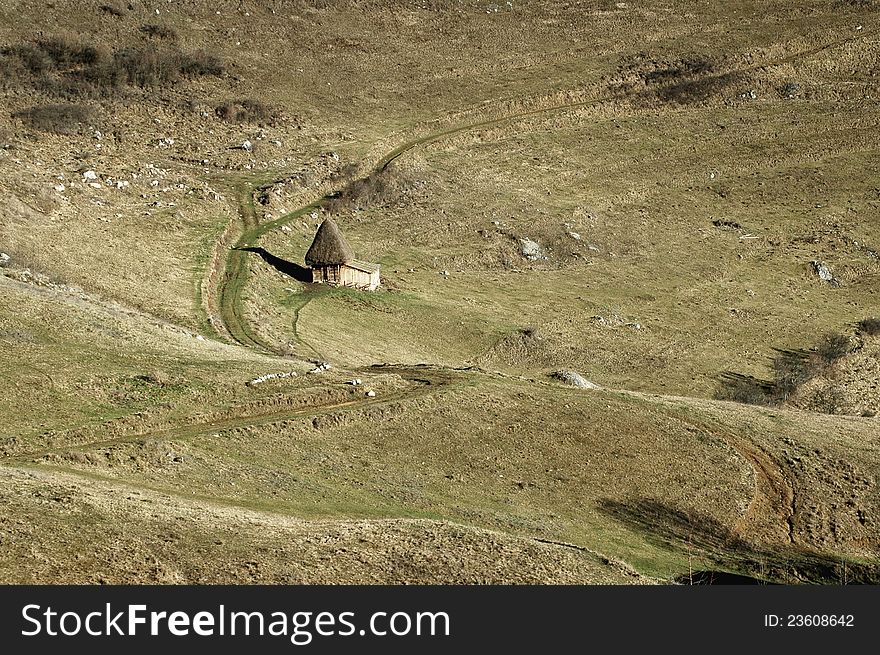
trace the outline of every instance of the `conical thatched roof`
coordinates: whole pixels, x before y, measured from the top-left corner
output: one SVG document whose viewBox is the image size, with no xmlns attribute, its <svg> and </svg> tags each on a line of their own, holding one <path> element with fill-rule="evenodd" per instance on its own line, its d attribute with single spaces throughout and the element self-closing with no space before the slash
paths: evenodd
<svg viewBox="0 0 880 655">
<path fill-rule="evenodd" d="M 306 254 L 305 259 L 306 264 L 311 267 L 317 267 L 339 265 L 346 263 L 354 258 L 354 253 L 334 221 L 328 218 L 322 223 L 318 229 L 313 242 Z"/>
</svg>

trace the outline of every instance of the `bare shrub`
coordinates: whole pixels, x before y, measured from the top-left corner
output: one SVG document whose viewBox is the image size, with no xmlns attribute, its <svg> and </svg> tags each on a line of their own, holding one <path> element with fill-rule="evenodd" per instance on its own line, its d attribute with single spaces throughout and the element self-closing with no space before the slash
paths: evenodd
<svg viewBox="0 0 880 655">
<path fill-rule="evenodd" d="M 67 104 L 54 104 L 50 105 L 38 106 L 29 109 L 14 113 L 12 117 L 19 118 L 34 129 L 61 134 L 73 134 L 80 133 L 93 119 L 91 108 L 83 105 Z"/>
<path fill-rule="evenodd" d="M 880 334 L 880 318 L 867 318 L 860 321 L 857 325 L 859 331 L 867 335 L 874 336 Z"/>
<path fill-rule="evenodd" d="M 224 121 L 236 123 L 260 123 L 269 122 L 275 120 L 276 116 L 274 112 L 270 107 L 259 101 L 251 99 L 240 99 L 225 102 L 215 107 L 215 114 Z"/>
<path fill-rule="evenodd" d="M 778 401 L 785 401 L 801 385 L 813 377 L 808 361 L 811 353 L 799 350 L 777 350 L 777 354 L 773 360 L 772 366 L 774 374 L 773 394 Z"/>
<path fill-rule="evenodd" d="M 811 403 L 812 407 L 817 411 L 827 414 L 840 414 L 845 412 L 846 406 L 846 397 L 841 389 L 831 386 L 827 386 L 818 391 L 814 396 Z"/>
<path fill-rule="evenodd" d="M 140 27 L 139 30 L 148 36 L 166 40 L 177 40 L 178 35 L 175 29 L 167 25 L 145 24 Z"/>
<path fill-rule="evenodd" d="M 736 73 L 726 73 L 721 75 L 713 75 L 702 78 L 677 82 L 662 86 L 655 91 L 655 95 L 664 102 L 676 104 L 693 104 L 705 102 L 713 96 L 721 93 L 740 79 Z"/>
<path fill-rule="evenodd" d="M 719 387 L 715 394 L 715 399 L 726 400 L 748 404 L 759 405 L 768 405 L 774 403 L 774 383 L 764 381 L 754 377 L 730 372 L 726 372 L 719 377 Z"/>
<path fill-rule="evenodd" d="M 413 186 L 412 182 L 400 169 L 393 165 L 389 165 L 372 172 L 365 177 L 350 180 L 335 197 L 330 200 L 326 206 L 329 212 L 340 212 L 355 209 L 362 209 L 371 205 L 386 204 L 403 194 Z"/>
<path fill-rule="evenodd" d="M 176 82 L 180 77 L 219 76 L 225 71 L 222 63 L 217 57 L 203 52 L 185 53 L 175 48 L 129 47 L 113 52 L 107 46 L 86 44 L 67 37 L 54 37 L 0 49 L 0 84 L 9 89 L 25 86 L 33 88 L 48 95 L 67 97 L 105 97 L 113 95 L 119 87 L 126 85 L 150 87 Z"/>
<path fill-rule="evenodd" d="M 822 337 L 822 339 L 816 349 L 816 353 L 819 357 L 820 366 L 827 367 L 832 365 L 851 351 L 851 343 L 848 337 L 839 333 L 828 333 Z"/>
<path fill-rule="evenodd" d="M 125 12 L 120 6 L 114 3 L 108 3 L 100 5 L 99 9 L 103 12 L 111 15 L 115 17 L 122 17 Z"/>
</svg>

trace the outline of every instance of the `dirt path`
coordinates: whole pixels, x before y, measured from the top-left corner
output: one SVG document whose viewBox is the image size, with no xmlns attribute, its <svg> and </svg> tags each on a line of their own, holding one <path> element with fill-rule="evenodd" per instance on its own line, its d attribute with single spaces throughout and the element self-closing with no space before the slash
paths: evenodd
<svg viewBox="0 0 880 655">
<path fill-rule="evenodd" d="M 249 269 L 246 253 L 231 249 L 225 258 L 219 257 L 215 263 L 224 268 L 224 275 L 216 275 L 217 271 L 208 270 L 208 279 L 218 280 L 216 288 L 207 291 L 218 299 L 221 318 L 229 334 L 240 344 L 258 349 L 262 352 L 275 353 L 275 349 L 260 340 L 248 326 L 243 314 L 242 291 L 246 283 Z M 383 170 L 393 161 L 416 148 L 456 134 L 538 115 L 559 112 L 633 98 L 638 93 L 634 91 L 621 91 L 586 100 L 523 111 L 443 129 L 403 143 L 380 158 L 373 171 Z M 265 187 L 239 186 L 237 195 L 238 207 L 243 226 L 243 232 L 235 247 L 255 245 L 261 235 L 322 206 L 330 196 L 324 197 L 272 221 L 260 224 L 253 201 L 254 193 Z M 842 45 L 877 35 L 880 30 L 863 30 L 856 34 L 808 49 L 747 66 L 702 76 L 696 80 L 702 82 L 721 79 L 728 76 L 753 72 L 793 62 Z"/>
<path fill-rule="evenodd" d="M 227 430 L 267 425 L 300 417 L 321 415 L 336 410 L 356 410 L 375 405 L 385 404 L 435 392 L 461 378 L 461 372 L 455 369 L 445 369 L 441 367 L 417 366 L 399 366 L 390 364 L 373 366 L 362 370 L 366 372 L 396 373 L 413 385 L 409 388 L 373 397 L 363 397 L 345 401 L 320 404 L 294 409 L 288 408 L 273 412 L 265 412 L 156 429 L 105 439 L 94 438 L 76 441 L 62 445 L 20 452 L 0 457 L 0 463 L 13 464 L 33 463 L 56 455 L 148 440 L 175 439 L 190 439 Z"/>
</svg>

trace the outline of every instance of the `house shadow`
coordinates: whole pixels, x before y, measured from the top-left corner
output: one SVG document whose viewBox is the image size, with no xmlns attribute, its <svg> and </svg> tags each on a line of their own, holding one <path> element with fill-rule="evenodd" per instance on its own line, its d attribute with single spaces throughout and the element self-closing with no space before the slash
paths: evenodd
<svg viewBox="0 0 880 655">
<path fill-rule="evenodd" d="M 295 263 L 276 256 L 261 247 L 255 247 L 249 246 L 247 247 L 234 248 L 237 250 L 256 253 L 268 264 L 280 272 L 304 283 L 312 283 L 312 270 Z"/>
</svg>

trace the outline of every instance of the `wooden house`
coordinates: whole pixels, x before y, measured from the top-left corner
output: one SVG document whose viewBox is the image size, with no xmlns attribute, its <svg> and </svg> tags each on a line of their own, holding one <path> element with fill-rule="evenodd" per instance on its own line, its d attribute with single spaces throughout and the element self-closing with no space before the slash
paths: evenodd
<svg viewBox="0 0 880 655">
<path fill-rule="evenodd" d="M 342 286 L 349 286 L 371 291 L 375 290 L 380 284 L 380 265 L 366 262 L 355 259 L 353 251 L 336 224 L 332 219 L 326 219 L 319 227 L 312 244 L 305 256 L 305 262 L 311 269 L 313 283 L 326 283 Z"/>
</svg>

